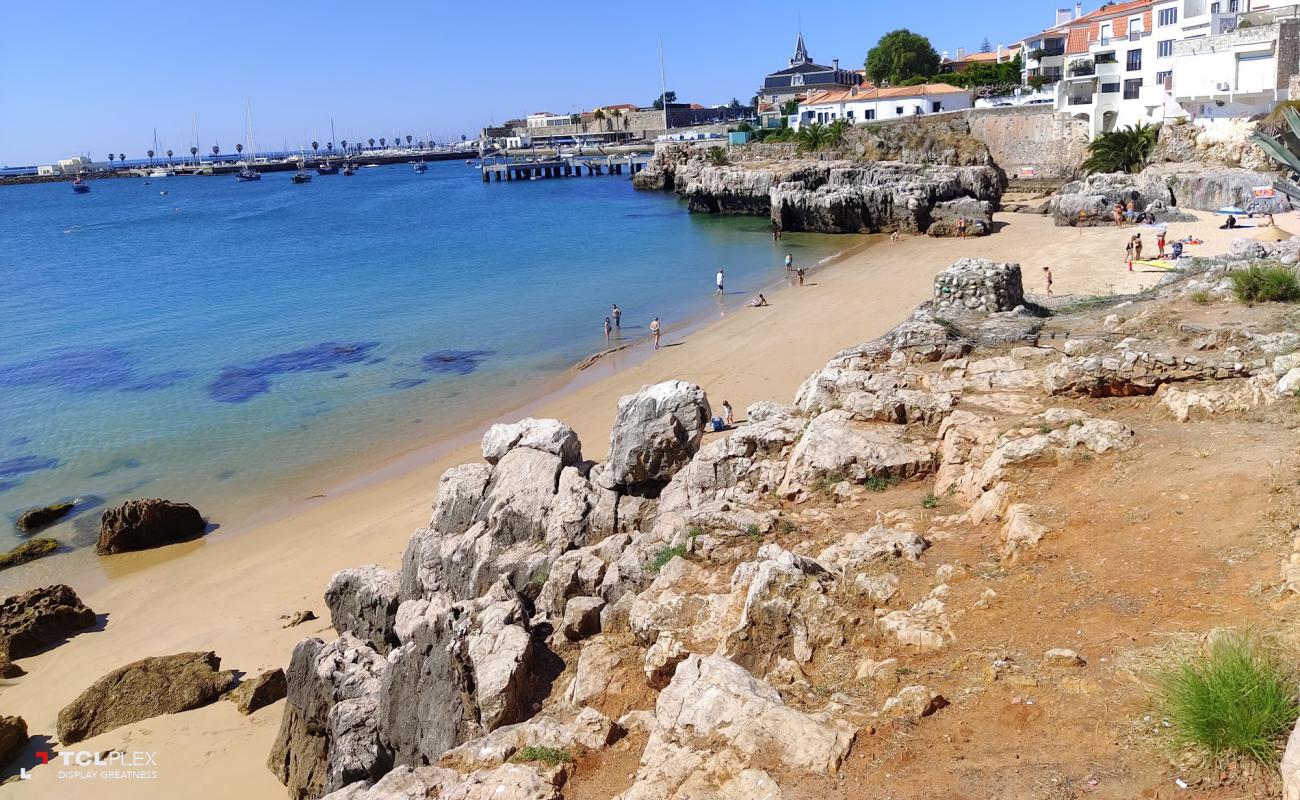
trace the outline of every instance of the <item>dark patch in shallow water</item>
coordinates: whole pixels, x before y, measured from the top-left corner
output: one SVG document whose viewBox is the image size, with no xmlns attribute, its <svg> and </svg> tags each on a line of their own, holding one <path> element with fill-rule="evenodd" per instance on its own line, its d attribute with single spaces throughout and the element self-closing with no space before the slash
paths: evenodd
<svg viewBox="0 0 1300 800">
<path fill-rule="evenodd" d="M 8 459 L 0 460 L 0 477 L 12 477 L 40 470 L 48 470 L 57 468 L 60 463 L 59 459 L 51 457 L 45 457 L 34 455 L 27 455 Z"/>
<path fill-rule="evenodd" d="M 326 342 L 306 348 L 270 356 L 247 365 L 226 367 L 208 387 L 210 397 L 215 401 L 236 404 L 245 402 L 270 390 L 271 378 L 288 373 L 329 371 L 345 364 L 353 364 L 365 362 L 370 352 L 379 342 L 336 343 Z"/>
<path fill-rule="evenodd" d="M 12 439 L 7 443 L 11 447 L 20 447 L 30 443 L 32 438 L 29 436 L 20 436 Z"/>
<path fill-rule="evenodd" d="M 421 365 L 426 372 L 459 375 L 466 375 L 475 371 L 486 357 L 494 354 L 494 351 L 474 350 L 467 351 L 443 350 L 430 353 L 421 358 Z"/>
<path fill-rule="evenodd" d="M 427 383 L 429 380 L 422 378 L 402 378 L 389 383 L 389 387 L 393 389 L 407 389 Z"/>
<path fill-rule="evenodd" d="M 0 366 L 0 387 L 33 386 L 57 387 L 76 394 L 120 388 L 134 378 L 135 365 L 130 356 L 122 350 L 108 347 L 92 347 L 80 348 L 68 346 L 48 351 L 41 356 L 24 361 Z"/>
<path fill-rule="evenodd" d="M 383 363 L 387 360 L 385 357 L 374 357 L 364 362 L 364 365 L 371 366 Z"/>
<path fill-rule="evenodd" d="M 233 478 L 236 474 L 236 470 L 225 470 L 215 474 L 213 479 L 220 481 L 225 481 Z"/>
<path fill-rule="evenodd" d="M 121 457 L 111 461 L 102 469 L 90 475 L 89 477 L 97 478 L 106 476 L 115 471 L 125 469 L 136 469 L 142 466 L 142 462 L 136 458 L 128 457 Z"/>
<path fill-rule="evenodd" d="M 146 377 L 122 387 L 123 392 L 142 392 L 166 389 L 171 387 L 193 375 L 193 371 L 185 369 L 176 369 L 167 371 Z"/>
<path fill-rule="evenodd" d="M 23 481 L 19 480 L 0 480 L 0 492 L 5 492 L 18 487 L 22 485 Z"/>
<path fill-rule="evenodd" d="M 336 372 L 331 377 L 335 379 L 345 379 L 349 377 L 349 373 L 345 372 Z"/>
</svg>

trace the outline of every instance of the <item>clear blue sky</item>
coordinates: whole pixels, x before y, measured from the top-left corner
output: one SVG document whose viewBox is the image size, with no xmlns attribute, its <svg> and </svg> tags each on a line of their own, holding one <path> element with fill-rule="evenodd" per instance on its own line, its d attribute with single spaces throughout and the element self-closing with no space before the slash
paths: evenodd
<svg viewBox="0 0 1300 800">
<path fill-rule="evenodd" d="M 649 104 L 659 92 L 658 35 L 663 33 L 668 87 L 686 102 L 749 101 L 765 73 L 785 66 L 800 25 L 812 58 L 859 69 L 867 51 L 885 31 L 904 26 L 928 36 L 937 50 L 977 49 L 983 39 L 1011 42 L 1050 25 L 1058 0 L 1006 0 L 1000 3 L 937 2 L 749 2 L 545 3 L 510 14 L 493 10 L 511 4 L 408 2 L 379 3 L 197 2 L 53 0 L 6 0 L 0 21 L 0 165 L 45 163 L 87 151 L 99 161 L 111 150 L 141 159 L 157 129 L 162 150 L 189 151 L 192 116 L 196 116 L 203 151 L 218 143 L 226 153 L 244 138 L 244 102 L 251 103 L 258 149 L 328 140 L 333 116 L 338 140 L 433 134 L 439 141 L 475 133 L 480 126 L 540 110 L 564 113 L 615 103 Z"/>
</svg>

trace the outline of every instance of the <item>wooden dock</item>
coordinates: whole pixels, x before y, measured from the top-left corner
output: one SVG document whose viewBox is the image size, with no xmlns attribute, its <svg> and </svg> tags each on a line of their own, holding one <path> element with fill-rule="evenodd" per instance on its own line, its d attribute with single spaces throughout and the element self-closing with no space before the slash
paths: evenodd
<svg viewBox="0 0 1300 800">
<path fill-rule="evenodd" d="M 645 154 L 622 156 L 599 156 L 595 157 L 581 156 L 530 161 L 513 161 L 489 164 L 485 163 L 481 166 L 483 182 L 499 181 L 528 180 L 586 176 L 636 174 L 647 166 L 652 156 Z"/>
</svg>

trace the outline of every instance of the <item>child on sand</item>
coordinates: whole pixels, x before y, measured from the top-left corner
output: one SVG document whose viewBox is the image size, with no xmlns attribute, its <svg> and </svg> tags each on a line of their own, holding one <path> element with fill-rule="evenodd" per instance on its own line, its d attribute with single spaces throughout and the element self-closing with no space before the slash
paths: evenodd
<svg viewBox="0 0 1300 800">
<path fill-rule="evenodd" d="M 805 277 L 805 271 L 803 267 L 799 267 L 796 271 L 799 286 L 803 286 Z"/>
<path fill-rule="evenodd" d="M 729 428 L 734 424 L 734 411 L 728 400 L 724 400 L 722 404 L 723 413 L 722 418 L 725 425 Z"/>
<path fill-rule="evenodd" d="M 612 331 L 612 326 L 610 318 L 606 317 L 604 321 L 604 332 L 606 340 L 607 346 L 608 346 L 610 342 L 610 338 Z"/>
<path fill-rule="evenodd" d="M 653 337 L 654 343 L 654 349 L 656 350 L 660 348 L 660 323 L 657 317 L 654 317 L 649 327 Z"/>
<path fill-rule="evenodd" d="M 1046 289 L 1046 294 L 1049 298 L 1053 296 L 1053 292 L 1052 288 L 1053 284 L 1053 276 L 1050 267 L 1044 266 L 1042 269 L 1043 271 Z"/>
</svg>

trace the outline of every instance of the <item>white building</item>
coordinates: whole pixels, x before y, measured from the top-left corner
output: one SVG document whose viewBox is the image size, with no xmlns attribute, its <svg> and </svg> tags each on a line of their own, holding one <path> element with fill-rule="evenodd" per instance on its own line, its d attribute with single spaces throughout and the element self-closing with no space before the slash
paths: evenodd
<svg viewBox="0 0 1300 800">
<path fill-rule="evenodd" d="M 530 114 L 526 118 L 526 127 L 530 128 L 543 128 L 569 125 L 573 124 L 573 119 L 571 115 L 557 115 L 546 112 L 539 112 Z"/>
<path fill-rule="evenodd" d="M 827 124 L 840 118 L 855 123 L 902 118 L 972 108 L 972 91 L 947 84 L 933 83 L 920 85 L 882 88 L 865 85 L 843 90 L 811 93 L 799 106 L 799 113 L 791 124 L 796 128 L 805 123 Z"/>
</svg>

